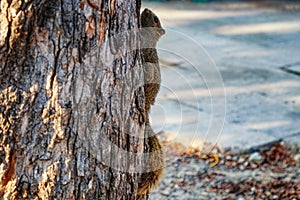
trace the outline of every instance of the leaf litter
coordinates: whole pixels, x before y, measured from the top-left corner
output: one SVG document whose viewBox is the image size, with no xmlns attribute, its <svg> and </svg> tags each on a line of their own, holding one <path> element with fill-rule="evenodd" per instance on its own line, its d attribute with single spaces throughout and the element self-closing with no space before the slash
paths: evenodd
<svg viewBox="0 0 300 200">
<path fill-rule="evenodd" d="M 152 192 L 149 199 L 220 199 L 227 200 L 236 199 L 240 200 L 261 199 L 288 199 L 295 200 L 300 199 L 300 145 L 290 144 L 281 141 L 277 141 L 259 146 L 256 148 L 247 149 L 229 148 L 222 150 L 219 148 L 212 149 L 211 153 L 204 154 L 195 149 L 186 147 L 178 143 L 167 142 L 163 141 L 163 145 L 165 148 L 167 165 L 164 176 L 160 184 L 158 189 Z"/>
</svg>

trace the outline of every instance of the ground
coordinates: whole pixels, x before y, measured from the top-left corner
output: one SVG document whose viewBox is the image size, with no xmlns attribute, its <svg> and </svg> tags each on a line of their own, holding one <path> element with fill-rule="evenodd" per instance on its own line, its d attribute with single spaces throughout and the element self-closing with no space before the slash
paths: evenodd
<svg viewBox="0 0 300 200">
<path fill-rule="evenodd" d="M 180 144 L 176 144 L 163 140 L 167 156 L 167 166 L 162 180 L 158 189 L 151 194 L 150 199 L 190 200 L 221 199 L 231 200 L 232 199 L 237 199 L 241 200 L 246 199 L 300 199 L 300 146 L 288 144 L 284 142 L 279 141 L 249 149 L 229 148 L 223 149 L 215 149 L 208 155 L 203 154 L 192 148 L 187 148 Z"/>
<path fill-rule="evenodd" d="M 299 147 L 300 143 L 300 40 L 300 3 L 296 1 L 213 1 L 207 3 L 193 3 L 189 1 L 156 3 L 144 1 L 143 6 L 154 10 L 160 18 L 168 33 L 160 40 L 158 47 L 162 71 L 162 86 L 157 100 L 151 112 L 152 124 L 156 132 L 161 132 L 160 136 L 166 148 L 167 164 L 164 177 L 158 189 L 152 194 L 150 199 L 300 199 Z M 212 150 L 221 159 L 216 163 Z"/>
<path fill-rule="evenodd" d="M 280 4 L 267 1 L 268 6 L 245 1 L 228 1 L 204 3 L 178 2 L 171 1 L 164 3 L 154 3 L 144 2 L 142 7 L 149 7 L 157 13 L 166 29 L 167 33 L 160 41 L 158 45 L 162 68 L 162 86 L 155 105 L 152 109 L 152 124 L 156 132 L 162 131 L 173 133 L 178 140 L 189 138 L 188 142 L 197 140 L 215 142 L 223 146 L 232 146 L 249 147 L 281 138 L 292 141 L 300 141 L 300 135 L 288 137 L 300 132 L 299 124 L 300 120 L 300 74 L 286 72 L 300 72 L 300 3 L 288 3 L 295 1 L 290 1 Z"/>
</svg>

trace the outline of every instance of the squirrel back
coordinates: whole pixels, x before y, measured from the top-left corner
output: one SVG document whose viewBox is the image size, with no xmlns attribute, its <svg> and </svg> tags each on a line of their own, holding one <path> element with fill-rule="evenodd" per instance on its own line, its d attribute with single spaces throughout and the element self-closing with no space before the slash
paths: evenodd
<svg viewBox="0 0 300 200">
<path fill-rule="evenodd" d="M 159 64 L 158 59 L 156 48 L 156 44 L 161 36 L 165 34 L 165 30 L 161 26 L 160 22 L 157 16 L 150 10 L 146 8 L 141 15 L 141 23 L 142 27 L 141 36 L 142 54 L 144 62 L 144 70 L 145 82 L 144 86 L 145 98 L 145 112 L 146 116 L 145 139 L 145 150 L 144 152 L 146 156 L 144 171 L 139 177 L 138 190 L 138 195 L 145 195 L 149 194 L 150 190 L 156 187 L 163 174 L 163 169 L 165 166 L 165 159 L 163 150 L 160 144 L 158 139 L 155 134 L 150 125 L 149 118 L 149 112 L 151 107 L 154 103 L 156 97 L 159 90 L 161 81 Z"/>
<path fill-rule="evenodd" d="M 161 36 L 165 34 L 165 30 L 162 27 L 160 21 L 156 15 L 150 10 L 146 8 L 141 15 L 141 23 L 142 27 L 141 32 L 141 40 L 142 54 L 144 61 L 144 77 L 145 82 L 144 87 L 146 103 L 145 101 L 145 107 L 147 118 L 148 120 L 148 115 L 150 108 L 154 103 L 159 90 L 161 81 L 161 77 L 159 63 L 159 59 L 157 54 L 156 45 Z"/>
</svg>

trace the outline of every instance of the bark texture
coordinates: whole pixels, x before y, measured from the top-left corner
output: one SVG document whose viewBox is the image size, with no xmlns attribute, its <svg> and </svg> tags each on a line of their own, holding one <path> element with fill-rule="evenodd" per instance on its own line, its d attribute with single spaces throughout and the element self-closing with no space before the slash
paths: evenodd
<svg viewBox="0 0 300 200">
<path fill-rule="evenodd" d="M 135 199 L 137 174 L 136 170 L 142 161 L 126 152 L 142 152 L 144 139 L 139 137 L 144 134 L 144 92 L 141 86 L 144 79 L 140 51 L 133 47 L 138 44 L 138 34 L 119 34 L 139 27 L 140 0 L 121 1 L 109 0 L 0 0 L 0 9 L 0 196 L 4 199 Z"/>
</svg>

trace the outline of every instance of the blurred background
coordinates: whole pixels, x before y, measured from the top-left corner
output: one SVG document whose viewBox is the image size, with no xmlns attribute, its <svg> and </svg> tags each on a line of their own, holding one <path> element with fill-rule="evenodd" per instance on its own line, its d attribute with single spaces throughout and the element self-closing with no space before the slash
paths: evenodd
<svg viewBox="0 0 300 200">
<path fill-rule="evenodd" d="M 164 132 L 171 137 L 188 145 L 196 145 L 204 141 L 215 143 L 225 147 L 230 146 L 249 147 L 280 139 L 300 144 L 300 1 L 225 1 L 203 0 L 181 1 L 145 1 L 141 4 L 143 8 L 150 8 L 157 14 L 167 32 L 159 42 L 158 47 L 162 72 L 162 86 L 155 105 L 151 112 L 152 123 L 156 132 Z"/>
</svg>

